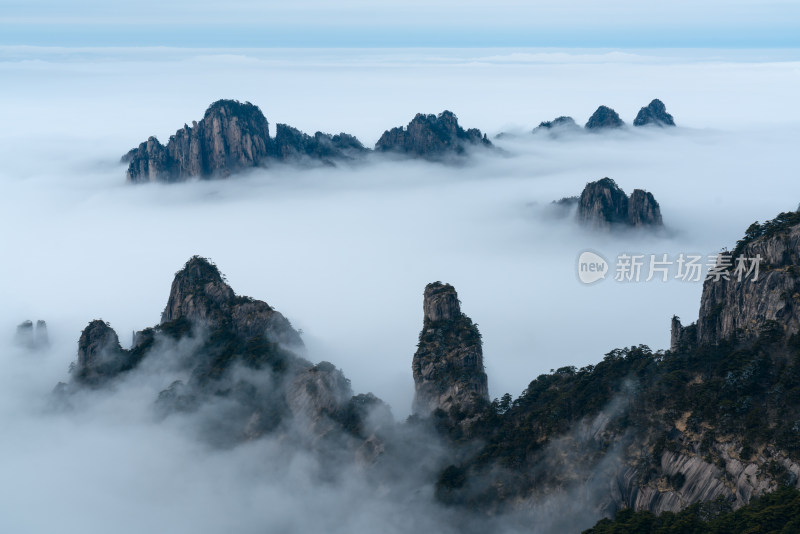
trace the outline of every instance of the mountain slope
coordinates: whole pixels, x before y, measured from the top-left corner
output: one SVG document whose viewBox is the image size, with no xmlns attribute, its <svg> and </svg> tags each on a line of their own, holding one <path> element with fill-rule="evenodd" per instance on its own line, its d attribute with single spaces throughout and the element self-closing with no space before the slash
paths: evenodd
<svg viewBox="0 0 800 534">
<path fill-rule="evenodd" d="M 467 437 L 456 425 L 447 429 L 455 443 L 467 441 L 482 443 L 477 452 L 466 450 L 440 476 L 438 496 L 446 502 L 476 507 L 494 512 L 530 506 L 555 493 L 567 494 L 592 487 L 589 504 L 609 515 L 622 508 L 654 512 L 677 512 L 693 504 L 721 498 L 736 508 L 785 484 L 797 486 L 800 475 L 800 342 L 793 313 L 774 314 L 775 277 L 780 277 L 780 287 L 788 287 L 798 265 L 794 237 L 800 226 L 795 215 L 783 214 L 764 225 L 771 231 L 756 233 L 737 250 L 745 257 L 776 250 L 757 281 L 748 280 L 716 286 L 719 281 L 705 281 L 699 325 L 710 320 L 709 314 L 747 319 L 748 331 L 717 329 L 716 334 L 685 342 L 667 353 L 639 346 L 610 351 L 599 364 L 578 369 L 569 366 L 536 378 L 515 401 L 508 394 L 472 424 Z M 693 325 L 686 332 L 698 332 Z"/>
</svg>

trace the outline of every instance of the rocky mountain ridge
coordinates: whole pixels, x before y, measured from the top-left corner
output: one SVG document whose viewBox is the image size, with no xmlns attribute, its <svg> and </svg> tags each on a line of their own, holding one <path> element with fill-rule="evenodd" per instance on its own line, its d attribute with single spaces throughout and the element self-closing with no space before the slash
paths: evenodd
<svg viewBox="0 0 800 534">
<path fill-rule="evenodd" d="M 211 104 L 200 121 L 184 127 L 171 136 L 165 147 L 153 136 L 122 157 L 122 162 L 128 163 L 127 180 L 133 183 L 158 181 L 167 182 L 182 181 L 192 177 L 227 177 L 236 172 L 265 165 L 272 161 L 303 161 L 307 159 L 326 163 L 358 156 L 366 150 L 355 137 L 343 133 L 333 136 L 319 132 L 312 137 L 284 124 L 277 124 L 275 138 L 270 138 L 268 121 L 258 107 L 248 102 L 243 103 L 233 100 L 220 100 Z"/>
<path fill-rule="evenodd" d="M 566 116 L 561 116 L 549 121 L 542 122 L 533 130 L 533 134 L 548 133 L 552 138 L 562 134 L 574 134 L 583 131 L 596 133 L 604 131 L 624 128 L 626 124 L 615 110 L 602 104 L 594 112 L 587 121 L 582 129 L 577 125 L 572 117 Z M 673 117 L 667 112 L 665 104 L 660 99 L 653 99 L 648 105 L 640 109 L 633 122 L 634 127 L 650 126 L 663 127 L 676 126 Z"/>
<path fill-rule="evenodd" d="M 121 162 L 127 164 L 126 176 L 129 183 L 184 181 L 191 178 L 229 178 L 232 174 L 285 162 L 315 165 L 333 165 L 338 162 L 360 160 L 372 152 L 437 161 L 456 161 L 478 149 L 491 149 L 495 145 L 477 128 L 463 129 L 453 111 L 445 110 L 437 115 L 419 113 L 404 127 L 395 127 L 384 131 L 373 150 L 368 149 L 353 135 L 342 133 L 333 135 L 321 132 L 310 135 L 286 124 L 276 124 L 274 137 L 270 136 L 269 123 L 259 107 L 250 103 L 223 99 L 210 104 L 200 121 L 192 121 L 192 125 L 185 124 L 163 144 L 153 135 L 121 157 Z M 661 100 L 655 99 L 647 107 L 641 108 L 633 125 L 674 126 L 674 121 Z M 599 106 L 582 130 L 594 132 L 624 127 L 624 122 L 614 110 L 606 106 Z M 533 131 L 555 137 L 581 130 L 572 117 L 560 116 L 553 120 L 541 122 Z"/>
<path fill-rule="evenodd" d="M 153 136 L 123 156 L 120 161 L 128 164 L 126 175 L 129 182 L 176 182 L 195 177 L 204 178 L 226 178 L 235 173 L 280 162 L 288 162 L 331 165 L 337 162 L 361 159 L 370 152 L 355 136 L 344 133 L 334 135 L 318 132 L 311 136 L 285 124 L 277 124 L 274 137 L 270 136 L 268 121 L 258 107 L 248 102 L 243 103 L 233 100 L 220 100 L 211 104 L 199 122 L 193 121 L 192 126 L 186 125 L 170 137 L 165 146 Z M 375 151 L 440 161 L 450 156 L 463 156 L 476 146 L 491 147 L 491 142 L 477 129 L 465 130 L 458 125 L 457 117 L 449 110 L 437 115 L 418 114 L 406 128 L 395 128 L 385 131 L 375 147 Z"/>
</svg>

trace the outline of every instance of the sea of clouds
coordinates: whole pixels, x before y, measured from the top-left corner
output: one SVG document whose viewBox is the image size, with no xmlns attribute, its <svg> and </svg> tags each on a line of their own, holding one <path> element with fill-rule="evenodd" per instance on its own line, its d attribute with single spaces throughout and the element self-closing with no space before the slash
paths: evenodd
<svg viewBox="0 0 800 534">
<path fill-rule="evenodd" d="M 175 424 L 155 425 L 150 417 L 153 383 L 133 383 L 115 395 L 98 395 L 78 412 L 49 413 L 46 397 L 74 359 L 81 329 L 96 317 L 111 322 L 126 347 L 131 332 L 158 323 L 174 273 L 195 253 L 213 259 L 237 293 L 267 301 L 303 330 L 311 361 L 329 360 L 342 369 L 357 393 L 371 391 L 388 402 L 399 420 L 409 414 L 413 388 L 410 366 L 422 320 L 422 290 L 437 279 L 455 285 L 465 311 L 480 327 L 491 396 L 518 395 L 535 376 L 561 366 L 595 364 L 612 348 L 643 343 L 655 349 L 669 348 L 669 318 L 696 319 L 702 284 L 677 281 L 618 283 L 610 278 L 587 287 L 576 276 L 577 255 L 590 248 L 612 261 L 622 252 L 648 254 L 715 253 L 734 244 L 749 224 L 796 208 L 800 199 L 796 150 L 800 120 L 795 91 L 800 81 L 800 62 L 791 52 L 526 50 L 276 50 L 70 49 L 3 47 L 0 54 L 0 349 L 0 500 L 7 509 L 0 519 L 15 532 L 43 532 L 43 525 L 62 525 L 62 531 L 99 531 L 123 517 L 115 532 L 174 531 L 204 502 L 221 510 L 192 517 L 192 532 L 255 531 L 267 524 L 279 531 L 309 531 L 362 492 L 317 491 L 321 514 L 296 523 L 309 470 L 299 459 L 298 476 L 282 473 L 269 483 L 274 454 L 252 443 L 234 451 L 212 452 L 197 444 Z M 152 134 L 163 142 L 185 123 L 200 119 L 207 105 L 220 98 L 246 99 L 260 106 L 272 126 L 281 121 L 306 131 L 349 132 L 371 147 L 385 129 L 407 123 L 417 112 L 455 111 L 463 127 L 478 127 L 492 136 L 502 131 L 518 133 L 494 141 L 503 151 L 477 154 L 458 167 L 418 161 L 373 160 L 329 168 L 272 167 L 225 180 L 130 186 L 118 158 Z M 554 199 L 579 194 L 586 182 L 609 175 L 629 194 L 635 187 L 650 190 L 662 206 L 665 232 L 604 235 L 575 226 L 570 218 L 554 219 L 547 206 Z M 653 98 L 662 99 L 680 127 L 668 130 L 639 129 L 553 139 L 526 133 L 541 121 L 571 114 L 581 125 L 600 103 L 613 107 L 627 123 Z M 13 345 L 15 326 L 25 319 L 48 321 L 50 349 L 33 354 Z M 368 520 L 389 521 L 408 515 L 391 499 L 376 501 Z M 341 529 L 367 528 L 368 518 L 344 514 Z"/>
</svg>

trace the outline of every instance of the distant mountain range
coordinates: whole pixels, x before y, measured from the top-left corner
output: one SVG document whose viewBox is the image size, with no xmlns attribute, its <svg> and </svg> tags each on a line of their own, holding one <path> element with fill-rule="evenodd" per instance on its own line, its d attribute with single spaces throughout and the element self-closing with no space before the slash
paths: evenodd
<svg viewBox="0 0 800 534">
<path fill-rule="evenodd" d="M 177 182 L 192 178 L 226 178 L 235 173 L 280 162 L 331 165 L 337 162 L 360 160 L 372 151 L 404 158 L 419 158 L 436 161 L 457 161 L 477 149 L 494 149 L 492 142 L 478 128 L 462 129 L 454 113 L 446 110 L 437 115 L 418 114 L 404 127 L 395 127 L 384 132 L 372 150 L 366 147 L 354 136 L 344 133 L 334 135 L 318 132 L 311 136 L 285 124 L 277 124 L 274 137 L 270 136 L 268 120 L 256 105 L 230 100 L 220 100 L 211 104 L 200 121 L 184 126 L 171 136 L 165 146 L 155 137 L 149 138 L 123 156 L 121 161 L 128 164 L 127 179 L 130 183 L 153 182 Z M 654 100 L 646 107 L 642 108 L 634 121 L 634 126 L 674 126 L 673 120 L 660 100 Z M 601 105 L 585 125 L 587 131 L 598 131 L 624 127 L 616 111 Z M 552 121 L 542 123 L 533 132 L 545 130 L 554 135 L 579 129 L 571 117 L 560 117 Z"/>
</svg>

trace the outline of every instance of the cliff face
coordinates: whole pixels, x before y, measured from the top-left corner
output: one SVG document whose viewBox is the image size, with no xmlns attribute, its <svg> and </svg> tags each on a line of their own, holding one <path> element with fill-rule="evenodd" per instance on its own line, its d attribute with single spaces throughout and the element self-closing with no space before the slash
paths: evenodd
<svg viewBox="0 0 800 534">
<path fill-rule="evenodd" d="M 192 127 L 185 125 L 172 136 L 165 147 L 152 137 L 122 158 L 129 163 L 127 177 L 130 182 L 157 181 L 176 181 L 195 176 L 203 177 L 216 175 L 227 177 L 233 172 L 258 165 L 269 155 L 270 141 L 267 120 L 256 105 L 229 100 L 220 100 L 210 106 L 199 123 L 193 123 Z"/>
<path fill-rule="evenodd" d="M 123 156 L 121 162 L 129 164 L 127 172 L 127 181 L 132 182 L 174 181 L 178 175 L 175 171 L 175 163 L 167 149 L 155 137 L 151 137 L 145 142 L 141 143 L 138 147 L 133 149 Z"/>
<path fill-rule="evenodd" d="M 206 111 L 202 120 L 192 127 L 185 126 L 170 138 L 167 149 L 176 166 L 175 171 L 178 178 L 193 176 L 211 176 L 217 174 L 224 178 L 237 171 L 256 166 L 268 156 L 270 143 L 268 123 L 258 107 L 253 104 L 227 100 L 221 100 L 212 104 Z"/>
<path fill-rule="evenodd" d="M 191 126 L 185 125 L 172 136 L 165 147 L 153 136 L 124 156 L 121 161 L 128 163 L 127 180 L 134 183 L 153 181 L 180 181 L 192 177 L 227 177 L 236 172 L 268 164 L 270 160 L 285 161 L 300 158 L 307 158 L 328 162 L 335 159 L 350 158 L 364 152 L 364 148 L 357 139 L 346 134 L 332 136 L 318 132 L 312 137 L 286 125 L 278 124 L 275 139 L 270 138 L 268 122 L 259 108 L 248 102 L 242 103 L 232 100 L 221 100 L 212 104 L 206 111 L 202 119 Z"/>
<path fill-rule="evenodd" d="M 728 266 L 718 280 L 709 279 L 704 282 L 697 328 L 698 344 L 715 344 L 730 337 L 749 338 L 756 336 L 766 328 L 777 326 L 785 335 L 790 336 L 800 331 L 800 233 L 800 213 L 782 213 L 778 218 L 763 225 L 753 225 L 748 231 L 749 236 L 740 241 L 733 253 L 722 257 Z M 757 280 L 753 268 L 756 257 L 760 259 Z M 741 272 L 737 272 L 738 265 L 745 269 Z"/>
<path fill-rule="evenodd" d="M 487 376 L 484 371 L 481 339 L 477 328 L 468 317 L 461 312 L 456 290 L 450 285 L 437 282 L 426 285 L 423 306 L 424 315 L 423 326 L 418 347 L 413 359 L 412 366 L 415 388 L 413 410 L 415 414 L 427 415 L 438 409 L 449 412 L 453 409 L 464 412 L 471 412 L 488 402 Z"/>
<path fill-rule="evenodd" d="M 630 198 L 623 192 L 611 178 L 604 178 L 587 184 L 582 193 L 578 202 L 577 219 L 579 223 L 597 228 L 606 229 L 619 225 L 634 227 L 643 227 L 662 226 L 663 222 L 659 205 L 651 193 L 638 189 L 633 192 Z"/>
<path fill-rule="evenodd" d="M 651 193 L 639 189 L 635 189 L 630 196 L 628 203 L 628 210 L 626 223 L 634 227 L 655 226 L 662 226 L 663 222 L 659 204 Z"/>
<path fill-rule="evenodd" d="M 634 120 L 633 125 L 638 127 L 649 125 L 660 127 L 664 127 L 675 126 L 673 116 L 667 112 L 664 103 L 658 99 L 654 99 L 645 107 L 641 108 Z"/>
<path fill-rule="evenodd" d="M 613 224 L 621 224 L 626 222 L 628 215 L 628 197 L 611 178 L 604 178 L 597 181 L 588 183 L 581 194 L 579 199 L 577 216 L 579 223 L 599 227 L 609 227 Z"/>
<path fill-rule="evenodd" d="M 464 155 L 470 147 L 477 146 L 492 147 L 491 141 L 477 129 L 465 130 L 459 126 L 456 115 L 448 110 L 437 115 L 431 115 L 417 114 L 406 128 L 398 127 L 385 131 L 375 146 L 375 151 L 388 152 L 393 152 L 431 159 L 439 159 L 448 155 Z"/>
<path fill-rule="evenodd" d="M 589 119 L 584 127 L 588 130 L 593 130 L 614 129 L 623 127 L 624 123 L 616 111 L 606 106 L 600 105 Z"/>
<path fill-rule="evenodd" d="M 677 316 L 672 318 L 670 350 L 674 358 L 684 358 L 688 363 L 667 365 L 692 377 L 686 388 L 687 394 L 710 403 L 710 408 L 699 403 L 686 403 L 672 423 L 662 427 L 662 445 L 654 445 L 660 478 L 644 476 L 640 456 L 635 452 L 629 455 L 612 491 L 616 505 L 659 513 L 666 511 L 677 512 L 696 502 L 722 498 L 737 508 L 785 483 L 797 487 L 800 482 L 800 457 L 795 446 L 796 425 L 789 429 L 785 424 L 798 413 L 795 394 L 785 390 L 794 388 L 797 366 L 786 367 L 785 360 L 798 357 L 792 336 L 800 332 L 800 288 L 797 283 L 800 272 L 800 213 L 784 213 L 762 225 L 754 222 L 732 252 L 717 258 L 717 271 L 704 282 L 698 322 L 684 327 Z M 724 400 L 713 402 L 703 390 L 712 391 Z M 757 274 L 751 259 L 759 257 L 760 261 Z M 701 371 L 690 370 L 691 365 L 699 365 Z M 693 358 L 699 364 L 688 364 Z"/>
<path fill-rule="evenodd" d="M 662 479 L 646 485 L 640 485 L 636 482 L 641 478 L 641 471 L 632 466 L 620 471 L 612 488 L 612 495 L 617 507 L 645 510 L 658 514 L 665 512 L 677 512 L 694 503 L 711 501 L 720 498 L 727 500 L 735 509 L 745 505 L 753 498 L 775 490 L 782 484 L 795 485 L 800 475 L 800 465 L 773 447 L 768 447 L 754 458 L 744 460 L 736 453 L 742 446 L 734 440 L 714 444 L 714 450 L 720 465 L 705 460 L 697 454 L 664 451 L 659 460 Z M 784 479 L 778 479 L 774 474 L 776 470 L 784 474 Z M 773 474 L 768 471 L 768 465 L 773 465 Z"/>
</svg>

